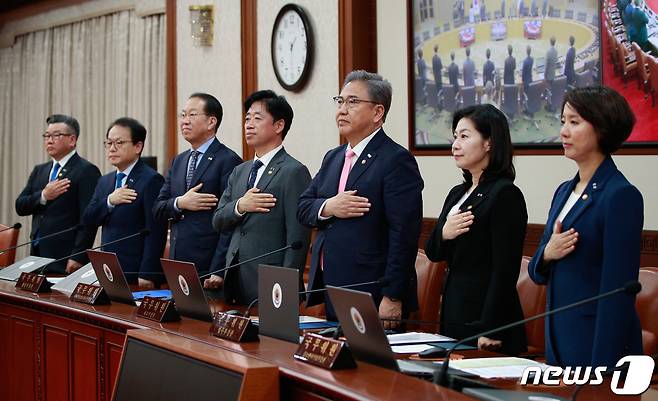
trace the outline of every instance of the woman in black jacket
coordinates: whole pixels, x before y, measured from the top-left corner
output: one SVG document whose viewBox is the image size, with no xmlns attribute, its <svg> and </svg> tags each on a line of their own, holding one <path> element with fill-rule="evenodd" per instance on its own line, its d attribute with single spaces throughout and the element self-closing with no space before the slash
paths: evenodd
<svg viewBox="0 0 658 401">
<path fill-rule="evenodd" d="M 457 167 L 463 170 L 464 182 L 452 188 L 446 199 L 434 230 L 424 248 L 431 261 L 447 261 L 449 271 L 446 279 L 441 308 L 441 334 L 460 339 L 524 318 L 516 288 L 527 221 L 527 212 L 523 194 L 513 183 L 515 172 L 512 161 L 513 151 L 506 116 L 493 106 L 488 104 L 468 107 L 455 112 L 452 125 L 454 136 L 452 151 Z M 516 355 L 526 350 L 525 327 L 519 326 L 489 337 L 480 337 L 477 342 L 478 348 Z"/>
</svg>

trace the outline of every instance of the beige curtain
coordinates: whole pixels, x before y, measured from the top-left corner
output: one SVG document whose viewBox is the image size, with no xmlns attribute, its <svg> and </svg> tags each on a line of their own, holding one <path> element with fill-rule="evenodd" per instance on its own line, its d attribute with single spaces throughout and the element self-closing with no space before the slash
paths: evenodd
<svg viewBox="0 0 658 401">
<path fill-rule="evenodd" d="M 135 118 L 144 124 L 148 131 L 144 155 L 158 156 L 158 170 L 163 172 L 166 150 L 165 112 L 165 15 L 157 14 L 143 18 L 135 15 L 134 11 L 124 11 L 19 36 L 12 47 L 0 49 L 0 223 L 10 224 L 21 222 L 23 226 L 19 242 L 28 241 L 30 218 L 20 218 L 15 214 L 14 201 L 25 185 L 33 166 L 48 160 L 40 135 L 44 132 L 46 116 L 55 113 L 69 114 L 77 118 L 81 126 L 81 135 L 77 145 L 79 154 L 97 165 L 103 174 L 112 169 L 106 159 L 102 143 L 108 125 L 116 118 L 126 116 Z M 26 257 L 28 250 L 26 246 L 17 254 L 17 258 Z"/>
</svg>

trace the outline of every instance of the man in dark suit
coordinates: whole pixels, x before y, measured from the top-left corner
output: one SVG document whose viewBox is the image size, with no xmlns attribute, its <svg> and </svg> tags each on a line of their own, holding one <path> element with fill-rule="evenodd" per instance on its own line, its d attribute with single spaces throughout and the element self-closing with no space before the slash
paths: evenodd
<svg viewBox="0 0 658 401">
<path fill-rule="evenodd" d="M 494 63 L 490 59 L 491 53 L 490 49 L 486 49 L 486 60 L 483 66 L 483 85 L 486 86 L 486 83 L 489 82 L 494 83 L 494 77 L 495 67 Z"/>
<path fill-rule="evenodd" d="M 450 55 L 451 59 L 451 63 L 448 67 L 448 71 L 449 83 L 454 87 L 456 92 L 459 88 L 459 84 L 458 80 L 459 76 L 459 68 L 457 64 L 455 63 L 454 58 L 455 60 L 455 55 L 454 51 L 451 51 Z"/>
<path fill-rule="evenodd" d="M 575 66 L 574 68 L 576 51 L 574 46 L 575 40 L 574 36 L 569 36 L 569 42 L 570 46 L 566 54 L 565 59 L 564 74 L 567 79 L 567 85 L 573 85 L 575 81 Z"/>
<path fill-rule="evenodd" d="M 512 46 L 508 45 L 507 50 L 508 48 L 508 56 L 505 60 L 504 66 L 503 83 L 506 85 L 515 83 L 515 79 L 516 59 L 512 56 L 513 50 Z"/>
<path fill-rule="evenodd" d="M 438 94 L 442 89 L 442 67 L 443 69 L 442 61 L 438 53 L 438 45 L 435 45 L 433 49 L 434 49 L 434 54 L 432 58 L 432 70 L 434 78 L 435 84 L 435 89 Z M 439 103 L 438 107 L 440 108 L 441 106 Z"/>
<path fill-rule="evenodd" d="M 74 117 L 56 114 L 48 117 L 46 121 L 48 125 L 43 137 L 46 151 L 53 161 L 36 166 L 31 173 L 26 186 L 16 200 L 15 205 L 17 214 L 21 216 L 32 215 L 31 244 L 31 255 L 59 259 L 73 253 L 84 251 L 93 245 L 96 231 L 88 227 L 83 227 L 52 237 L 40 240 L 41 237 L 74 227 L 81 222 L 82 215 L 91 198 L 101 172 L 97 167 L 79 156 L 76 151 L 76 146 L 80 133 L 79 123 Z M 86 254 L 82 253 L 64 261 L 49 265 L 47 271 L 55 273 L 71 273 L 89 261 Z"/>
<path fill-rule="evenodd" d="M 104 251 L 116 253 L 129 283 L 138 283 L 140 287 L 151 289 L 163 281 L 160 259 L 164 251 L 166 239 L 166 224 L 153 218 L 152 208 L 165 179 L 140 159 L 145 142 L 147 132 L 144 126 L 135 119 L 124 117 L 113 122 L 106 133 L 105 147 L 108 159 L 116 170 L 101 177 L 95 190 L 94 195 L 83 216 L 84 224 L 95 227 L 102 226 L 102 243 L 107 243 L 134 234 L 145 228 L 149 230 L 149 235 L 133 238 L 111 245 L 103 247 Z"/>
<path fill-rule="evenodd" d="M 284 97 L 270 90 L 253 92 L 245 101 L 245 140 L 255 151 L 255 159 L 243 163 L 234 169 L 229 178 L 228 183 L 213 217 L 213 226 L 217 231 L 232 231 L 226 259 L 226 266 L 261 255 L 299 241 L 304 245 L 298 249 L 290 249 L 237 267 L 224 273 L 224 295 L 226 300 L 232 303 L 248 304 L 258 297 L 258 267 L 261 263 L 298 269 L 300 283 L 303 287 L 303 275 L 309 242 L 310 230 L 299 223 L 296 218 L 298 198 L 309 185 L 311 177 L 307 168 L 285 151 L 283 141 L 289 131 L 293 118 L 293 110 Z M 222 284 L 222 277 L 213 274 L 203 285 L 207 288 L 216 288 Z"/>
<path fill-rule="evenodd" d="M 234 167 L 243 162 L 239 156 L 217 140 L 216 135 L 223 113 L 221 103 L 211 95 L 203 93 L 194 93 L 189 98 L 179 116 L 180 129 L 184 138 L 192 148 L 176 156 L 173 161 L 154 207 L 155 218 L 163 222 L 170 220 L 171 225 L 169 258 L 177 260 L 193 262 L 200 273 L 219 268 L 224 265 L 227 245 L 229 239 L 228 235 L 221 236 L 212 228 L 212 216 L 219 197 L 225 189 L 228 178 Z"/>
<path fill-rule="evenodd" d="M 470 58 L 470 47 L 465 48 L 466 59 L 463 64 L 463 76 L 464 86 L 475 86 L 475 76 L 474 78 L 475 70 L 475 66 L 474 62 Z"/>
<path fill-rule="evenodd" d="M 550 47 L 546 53 L 545 62 L 545 70 L 544 77 L 546 84 L 549 89 L 555 77 L 556 67 L 557 69 L 558 55 L 555 47 L 556 39 L 553 35 L 550 39 Z"/>
<path fill-rule="evenodd" d="M 408 150 L 399 145 L 386 135 L 382 127 L 391 104 L 392 90 L 390 83 L 378 75 L 360 70 L 347 75 L 340 95 L 334 98 L 337 104 L 336 119 L 339 132 L 348 143 L 331 150 L 325 155 L 320 169 L 308 188 L 299 199 L 298 218 L 303 224 L 319 229 L 313 248 L 308 289 L 322 288 L 325 284 L 338 286 L 378 280 L 384 276 L 386 283 L 358 287 L 372 294 L 382 318 L 398 319 L 417 308 L 415 262 L 422 218 L 422 194 L 423 182 L 415 159 Z M 312 293 L 308 300 L 308 306 L 322 302 L 323 293 Z M 327 317 L 335 318 L 331 304 L 327 302 Z M 385 321 L 385 327 L 395 326 L 395 322 Z"/>
<path fill-rule="evenodd" d="M 522 81 L 524 90 L 526 93 L 532 81 L 532 70 L 534 62 L 533 58 L 531 56 L 531 47 L 527 45 L 526 52 L 527 56 L 524 60 L 522 64 Z"/>
</svg>

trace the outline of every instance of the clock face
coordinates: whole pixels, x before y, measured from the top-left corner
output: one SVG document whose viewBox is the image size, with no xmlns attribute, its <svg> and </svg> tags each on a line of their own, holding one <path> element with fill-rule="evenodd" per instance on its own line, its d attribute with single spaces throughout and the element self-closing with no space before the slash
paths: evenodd
<svg viewBox="0 0 658 401">
<path fill-rule="evenodd" d="M 272 35 L 272 61 L 278 81 L 286 90 L 296 90 L 301 88 L 310 70 L 312 54 L 312 39 L 310 25 L 302 9 L 295 5 L 290 4 L 283 7 L 276 18 Z"/>
</svg>

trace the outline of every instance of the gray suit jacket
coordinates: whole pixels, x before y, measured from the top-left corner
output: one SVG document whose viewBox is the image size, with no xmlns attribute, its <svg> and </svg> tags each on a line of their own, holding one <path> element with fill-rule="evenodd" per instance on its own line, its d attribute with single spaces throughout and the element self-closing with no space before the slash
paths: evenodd
<svg viewBox="0 0 658 401">
<path fill-rule="evenodd" d="M 290 249 L 251 262 L 225 272 L 224 292 L 226 300 L 247 304 L 258 297 L 258 264 L 267 264 L 299 269 L 301 286 L 309 242 L 310 230 L 299 223 L 296 218 L 299 195 L 310 185 L 311 177 L 307 168 L 283 149 L 278 152 L 267 166 L 256 186 L 264 193 L 271 193 L 276 199 L 276 205 L 267 213 L 250 213 L 240 216 L 235 213 L 236 202 L 248 189 L 248 180 L 253 160 L 247 161 L 235 167 L 228 180 L 227 186 L 221 197 L 212 221 L 214 228 L 219 231 L 232 230 L 226 258 L 226 266 L 255 257 L 274 250 L 282 248 L 296 241 L 301 241 L 303 245 L 299 250 Z"/>
<path fill-rule="evenodd" d="M 558 56 L 557 51 L 554 46 L 551 46 L 547 52 L 546 56 L 545 65 L 545 80 L 551 81 L 555 79 L 556 67 L 557 69 Z"/>
</svg>

